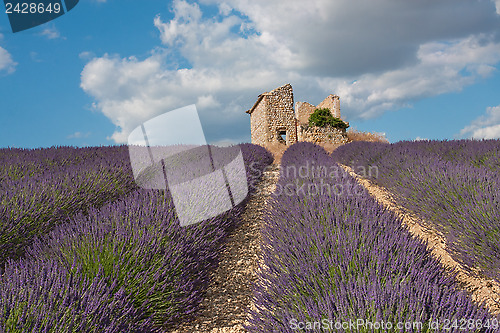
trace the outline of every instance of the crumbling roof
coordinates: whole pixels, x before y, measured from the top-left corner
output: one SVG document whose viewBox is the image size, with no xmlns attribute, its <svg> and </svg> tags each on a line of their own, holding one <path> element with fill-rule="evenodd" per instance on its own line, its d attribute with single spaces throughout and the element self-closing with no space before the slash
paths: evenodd
<svg viewBox="0 0 500 333">
<path fill-rule="evenodd" d="M 269 92 L 266 92 L 259 95 L 256 102 L 255 103 L 252 107 L 252 108 L 244 112 L 251 114 L 263 98 L 265 96 L 272 96 L 278 90 L 285 87 L 290 86 L 290 90 L 291 88 L 290 82 L 280 87 L 278 87 L 274 89 Z"/>
<path fill-rule="evenodd" d="M 265 93 L 259 95 L 256 102 L 254 104 L 250 110 L 244 111 L 250 115 L 257 106 L 260 102 L 264 96 L 269 96 L 273 94 L 269 92 L 265 92 Z"/>
</svg>

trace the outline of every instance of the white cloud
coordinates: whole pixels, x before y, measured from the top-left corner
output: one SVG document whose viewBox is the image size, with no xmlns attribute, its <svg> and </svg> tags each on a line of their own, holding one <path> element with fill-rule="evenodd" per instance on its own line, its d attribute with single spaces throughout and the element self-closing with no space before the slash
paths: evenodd
<svg viewBox="0 0 500 333">
<path fill-rule="evenodd" d="M 208 108 L 213 107 L 217 107 L 221 105 L 216 99 L 213 95 L 204 95 L 199 97 L 196 103 L 196 105 L 203 108 L 208 107 Z"/>
<path fill-rule="evenodd" d="M 65 39 L 65 37 L 61 37 L 60 33 L 55 26 L 45 28 L 40 34 L 42 36 L 44 36 L 49 39 L 56 39 L 61 38 Z"/>
<path fill-rule="evenodd" d="M 1 47 L 0 48 L 0 72 L 5 72 L 8 74 L 10 74 L 14 72 L 16 68 L 17 64 L 12 58 L 11 54 L 5 49 Z"/>
<path fill-rule="evenodd" d="M 256 30 L 270 39 L 292 58 L 289 69 L 306 71 L 319 76 L 333 76 L 358 75 L 370 72 L 375 73 L 407 64 L 415 59 L 415 53 L 420 45 L 430 41 L 460 38 L 486 30 L 492 31 L 499 26 L 492 2 L 481 3 L 464 0 L 411 1 L 397 2 L 390 0 L 362 0 L 354 2 L 349 0 L 317 0 L 309 1 L 306 6 L 303 1 L 259 0 L 252 1 L 240 0 L 227 0 L 226 4 L 249 18 Z M 216 0 L 206 0 L 207 3 L 218 4 Z"/>
<path fill-rule="evenodd" d="M 31 51 L 30 54 L 30 59 L 31 57 L 32 61 L 37 62 L 42 62 L 42 61 L 39 57 L 38 53 L 34 51 Z"/>
<path fill-rule="evenodd" d="M 481 116 L 474 120 L 467 126 L 460 131 L 460 136 L 465 137 L 477 139 L 496 139 L 500 138 L 500 105 L 495 107 L 487 107 L 486 114 Z"/>
<path fill-rule="evenodd" d="M 76 132 L 72 134 L 67 136 L 68 139 L 75 139 L 86 138 L 90 136 L 91 134 L 91 132 L 82 133 L 77 131 L 78 132 Z"/>
<path fill-rule="evenodd" d="M 93 52 L 86 51 L 84 51 L 80 53 L 79 56 L 80 59 L 89 61 L 96 56 L 95 55 Z"/>
<path fill-rule="evenodd" d="M 494 65 L 500 61 L 500 44 L 482 35 L 477 35 L 449 42 L 431 42 L 421 45 L 417 53 L 417 62 L 411 65 L 379 74 L 364 74 L 353 82 L 334 78 L 325 78 L 319 79 L 320 85 L 326 89 L 331 86 L 348 106 L 359 111 L 355 115 L 364 118 L 371 118 L 393 108 L 406 106 L 413 100 L 450 92 L 456 92 L 473 83 L 478 78 L 490 75 L 495 69 Z"/>
<path fill-rule="evenodd" d="M 494 2 L 496 6 L 496 13 L 500 15 L 500 0 L 494 0 Z"/>
<path fill-rule="evenodd" d="M 295 99 L 319 103 L 327 94 L 336 93 L 341 97 L 343 114 L 348 120 L 375 117 L 391 109 L 409 105 L 415 100 L 440 94 L 458 91 L 495 71 L 500 58 L 500 43 L 496 35 L 500 22 L 493 2 L 473 2 L 466 0 L 438 0 L 430 2 L 378 0 L 363 0 L 359 3 L 346 0 L 316 0 L 305 5 L 303 1 L 257 0 L 227 0 L 223 3 L 213 0 L 204 0 L 202 4 L 218 6 L 217 17 L 204 17 L 200 5 L 180 0 L 174 0 L 173 5 L 174 19 L 165 22 L 159 15 L 154 18 L 154 24 L 160 32 L 163 48 L 154 50 L 150 57 L 140 60 L 134 57 L 124 58 L 106 55 L 89 60 L 82 73 L 81 87 L 96 100 L 96 108 L 102 112 L 118 127 L 111 139 L 124 143 L 128 134 L 137 124 L 162 112 L 193 103 L 218 113 L 217 121 L 238 124 L 233 126 L 236 136 L 248 127 L 248 116 L 241 113 L 251 106 L 259 93 L 289 82 L 294 86 Z"/>
<path fill-rule="evenodd" d="M 220 3 L 219 6 L 219 12 L 221 15 L 228 16 L 232 10 L 232 8 L 226 3 Z"/>
<path fill-rule="evenodd" d="M 240 107 L 235 110 L 235 99 L 233 92 L 242 91 L 241 87 L 247 87 L 253 82 L 255 88 L 260 89 L 259 76 L 253 80 L 246 80 L 245 73 L 231 78 L 231 73 L 221 73 L 217 71 L 208 69 L 192 69 L 170 70 L 162 68 L 165 58 L 161 55 L 154 55 L 141 61 L 133 57 L 121 59 L 107 55 L 101 58 L 95 58 L 86 65 L 81 76 L 81 87 L 89 94 L 98 100 L 95 107 L 106 115 L 118 128 L 111 138 L 117 142 L 125 143 L 130 131 L 144 121 L 162 113 L 184 106 L 196 103 L 198 108 L 214 109 L 219 112 L 217 122 L 223 122 L 230 119 L 235 111 L 243 114 L 244 109 Z M 240 101 L 247 105 L 254 98 L 254 94 L 243 97 Z"/>
</svg>

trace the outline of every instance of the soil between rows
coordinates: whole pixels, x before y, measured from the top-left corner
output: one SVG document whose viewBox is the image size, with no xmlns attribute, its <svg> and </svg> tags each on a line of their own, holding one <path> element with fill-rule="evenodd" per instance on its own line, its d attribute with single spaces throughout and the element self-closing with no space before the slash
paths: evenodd
<svg viewBox="0 0 500 333">
<path fill-rule="evenodd" d="M 260 244 L 260 228 L 262 224 L 262 213 L 270 195 L 274 190 L 279 174 L 279 166 L 274 164 L 266 168 L 261 179 L 258 183 L 255 192 L 251 195 L 241 216 L 241 222 L 232 232 L 228 238 L 221 256 L 221 260 L 217 269 L 212 272 L 211 281 L 204 299 L 194 317 L 168 333 L 190 333 L 194 332 L 211 333 L 233 333 L 246 332 L 243 325 L 247 319 L 247 310 L 251 307 L 253 302 L 252 285 L 255 281 L 258 267 Z"/>
<path fill-rule="evenodd" d="M 396 203 L 389 191 L 384 188 L 374 184 L 368 180 L 356 175 L 350 167 L 341 165 L 347 172 L 356 179 L 358 183 L 364 186 L 373 197 L 381 204 L 395 213 L 402 218 L 403 222 L 407 227 L 411 234 L 427 242 L 427 249 L 440 261 L 442 265 L 458 272 L 457 276 L 457 280 L 463 284 L 466 290 L 470 291 L 472 300 L 478 303 L 484 303 L 492 314 L 496 315 L 500 314 L 500 285 L 496 281 L 491 279 L 481 278 L 477 272 L 473 275 L 467 272 L 462 265 L 454 260 L 446 249 L 446 244 L 444 236 L 434 229 L 430 223 L 427 223 L 408 210 Z"/>
</svg>

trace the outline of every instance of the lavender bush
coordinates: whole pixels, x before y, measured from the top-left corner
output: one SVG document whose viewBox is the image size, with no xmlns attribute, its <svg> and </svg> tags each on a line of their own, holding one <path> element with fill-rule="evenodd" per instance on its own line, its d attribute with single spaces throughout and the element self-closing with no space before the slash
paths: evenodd
<svg viewBox="0 0 500 333">
<path fill-rule="evenodd" d="M 381 206 L 363 189 L 358 188 L 354 179 L 340 169 L 325 151 L 306 143 L 298 143 L 288 148 L 282 159 L 282 173 L 277 188 L 297 183 L 297 176 L 308 189 L 316 188 L 314 192 L 305 191 L 292 194 L 278 191 L 273 194 L 270 209 L 266 211 L 263 233 L 263 264 L 255 287 L 256 310 L 251 311 L 251 319 L 247 329 L 251 332 L 323 332 L 332 331 L 355 332 L 455 332 L 464 331 L 456 327 L 446 327 L 447 320 L 475 319 L 477 326 L 466 328 L 466 332 L 496 332 L 499 318 L 492 318 L 484 308 L 473 303 L 465 292 L 460 291 L 455 281 L 453 272 L 446 271 L 427 250 L 423 242 L 412 237 L 399 218 Z M 293 167 L 307 166 L 312 172 L 298 176 L 292 172 Z M 312 171 L 313 161 L 316 170 L 326 169 L 337 171 L 328 174 Z M 344 189 L 341 193 L 327 192 L 335 187 Z M 397 323 L 403 323 L 399 329 Z"/>
<path fill-rule="evenodd" d="M 116 199 L 136 188 L 130 169 L 126 146 L 117 147 L 89 148 L 72 148 L 68 147 L 32 150 L 14 150 L 4 149 L 0 150 L 0 159 L 4 163 L 0 169 L 0 272 L 7 258 L 17 258 L 22 256 L 26 248 L 36 236 L 49 232 L 53 227 L 79 212 L 84 212 L 91 207 L 97 207 Z"/>
<path fill-rule="evenodd" d="M 171 199 L 163 191 L 147 190 L 138 190 L 125 199 L 109 205 L 99 210 L 92 210 L 88 216 L 81 216 L 68 225 L 61 226 L 51 233 L 45 243 L 37 242 L 30 252 L 32 258 L 46 257 L 55 259 L 61 265 L 69 268 L 74 265 L 72 273 L 76 274 L 76 269 L 91 281 L 101 274 L 115 284 L 116 291 L 122 287 L 135 305 L 145 315 L 144 319 L 151 317 L 156 325 L 161 325 L 179 318 L 180 315 L 192 312 L 201 295 L 200 284 L 206 280 L 207 271 L 214 262 L 217 244 L 224 235 L 225 228 L 231 221 L 229 216 L 207 221 L 203 225 L 187 229 L 179 225 Z"/>
<path fill-rule="evenodd" d="M 408 141 L 403 141 L 392 144 L 360 141 L 344 145 L 335 150 L 331 155 L 344 164 L 362 165 L 366 166 L 371 164 L 376 165 L 379 160 L 388 161 L 392 159 L 396 161 L 413 159 L 417 156 L 421 158 L 437 158 L 441 160 L 453 162 L 480 167 L 484 167 L 492 171 L 498 171 L 500 167 L 500 140 L 471 140 L 466 139 L 462 140 L 440 141 L 436 140 Z"/>
<path fill-rule="evenodd" d="M 387 187 L 399 203 L 411 210 L 433 225 L 445 236 L 447 245 L 453 257 L 471 271 L 479 269 L 483 276 L 500 281 L 500 187 L 500 140 L 487 140 L 481 141 L 462 140 L 458 141 L 444 141 L 404 142 L 373 146 L 368 143 L 350 144 L 335 151 L 332 155 L 343 164 L 365 166 L 376 165 L 379 170 L 379 178 L 373 179 L 377 184 Z"/>
<path fill-rule="evenodd" d="M 116 284 L 106 279 L 101 272 L 94 279 L 88 279 L 77 269 L 73 272 L 51 260 L 28 261 L 22 260 L 18 262 L 12 262 L 8 265 L 4 275 L 0 280 L 0 332 L 49 332 L 53 333 L 70 332 L 107 332 L 111 333 L 132 332 L 151 332 L 149 320 L 139 321 L 144 315 L 136 309 L 123 288 L 116 290 Z"/>
</svg>

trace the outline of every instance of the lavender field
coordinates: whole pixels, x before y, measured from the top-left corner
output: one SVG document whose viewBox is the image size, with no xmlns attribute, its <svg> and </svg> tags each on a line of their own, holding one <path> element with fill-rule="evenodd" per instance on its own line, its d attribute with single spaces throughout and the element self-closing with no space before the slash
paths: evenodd
<svg viewBox="0 0 500 333">
<path fill-rule="evenodd" d="M 381 152 L 387 145 L 376 144 L 368 150 L 366 144 L 352 150 L 346 145 L 331 157 L 321 148 L 309 143 L 298 143 L 288 148 L 282 159 L 281 176 L 267 213 L 263 233 L 263 264 L 256 287 L 256 310 L 251 312 L 252 318 L 247 328 L 251 332 L 377 332 L 495 332 L 499 330 L 498 319 L 489 314 L 485 308 L 472 302 L 469 296 L 454 279 L 454 273 L 444 269 L 430 253 L 423 242 L 413 237 L 394 213 L 385 209 L 375 199 L 338 165 L 337 161 L 348 161 L 347 157 L 368 159 L 370 155 L 362 152 Z M 401 152 L 400 158 L 404 161 L 406 154 Z M 390 159 L 398 161 L 393 155 Z"/>
<path fill-rule="evenodd" d="M 0 151 L 2 186 L 0 199 L 2 203 L 1 227 L 2 273 L 0 280 L 0 332 L 152 332 L 161 331 L 196 310 L 208 282 L 208 272 L 216 265 L 223 241 L 230 229 L 236 225 L 245 203 L 240 204 L 224 214 L 188 227 L 180 227 L 169 191 L 162 190 L 144 190 L 135 186 L 126 146 L 108 148 L 56 148 L 31 151 L 10 149 Z M 247 169 L 247 180 L 251 184 L 257 181 L 257 172 L 272 162 L 272 156 L 260 146 L 244 144 L 240 146 Z"/>
<path fill-rule="evenodd" d="M 500 281 L 500 194 L 500 140 L 463 141 L 429 141 L 388 144 L 356 142 L 341 146 L 330 155 L 320 146 L 303 142 L 292 145 L 282 156 L 278 183 L 263 211 L 261 262 L 254 286 L 254 303 L 244 330 L 254 333 L 281 332 L 500 332 L 499 316 L 491 314 L 484 305 L 473 302 L 471 296 L 455 278 L 456 273 L 443 267 L 430 253 L 425 243 L 411 235 L 398 215 L 380 205 L 340 164 L 349 165 L 363 177 L 362 170 L 377 169 L 370 179 L 391 191 L 399 204 L 415 212 L 444 234 L 454 257 L 471 271 L 479 270 L 483 276 Z M 171 194 L 168 190 L 148 190 L 136 186 L 126 146 L 92 148 L 0 149 L 0 332 L 166 332 L 196 315 L 210 282 L 210 274 L 218 265 L 226 238 L 238 224 L 248 199 L 257 189 L 256 184 L 273 160 L 272 154 L 260 146 L 243 143 L 240 147 L 244 159 L 249 195 L 245 200 L 225 213 L 193 225 L 180 226 Z M 234 150 L 219 149 L 214 152 L 226 162 L 234 158 Z M 183 179 L 193 170 L 184 169 L 177 176 Z"/>
<path fill-rule="evenodd" d="M 500 140 L 486 140 L 480 141 L 461 140 L 457 141 L 443 141 L 400 142 L 393 144 L 385 144 L 361 142 L 352 143 L 336 150 L 332 156 L 340 163 L 364 168 L 375 167 L 379 170 L 378 177 L 371 177 L 374 182 L 389 189 L 399 203 L 423 218 L 443 234 L 455 260 L 471 271 L 479 270 L 484 277 L 500 281 Z"/>
</svg>

